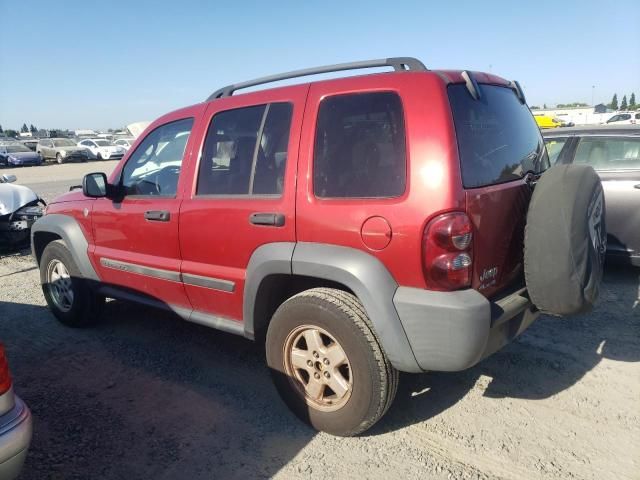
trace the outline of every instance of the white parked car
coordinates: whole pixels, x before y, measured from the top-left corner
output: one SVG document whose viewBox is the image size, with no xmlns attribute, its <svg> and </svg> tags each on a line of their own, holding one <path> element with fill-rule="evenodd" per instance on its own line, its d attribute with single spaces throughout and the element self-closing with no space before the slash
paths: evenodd
<svg viewBox="0 0 640 480">
<path fill-rule="evenodd" d="M 121 159 L 124 155 L 126 151 L 122 146 L 115 145 L 107 140 L 98 138 L 93 138 L 89 139 L 85 139 L 79 142 L 78 145 L 88 148 L 94 157 L 99 160 Z"/>
<path fill-rule="evenodd" d="M 135 141 L 135 138 L 131 137 L 133 138 L 120 138 L 114 141 L 114 144 L 123 148 L 127 151 L 128 151 Z"/>
<path fill-rule="evenodd" d="M 640 112 L 628 111 L 630 112 L 619 112 L 607 120 L 607 124 L 623 125 L 636 124 L 640 124 Z"/>
</svg>

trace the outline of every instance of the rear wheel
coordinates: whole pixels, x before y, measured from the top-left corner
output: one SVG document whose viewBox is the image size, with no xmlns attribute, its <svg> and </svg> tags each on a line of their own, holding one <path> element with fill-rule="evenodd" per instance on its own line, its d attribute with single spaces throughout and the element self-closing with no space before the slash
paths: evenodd
<svg viewBox="0 0 640 480">
<path fill-rule="evenodd" d="M 361 304 L 355 296 L 339 290 L 326 288 L 316 288 L 301 293 L 289 299 L 278 308 L 269 326 L 266 342 L 267 361 L 280 396 L 298 417 L 315 428 L 335 435 L 350 436 L 362 433 L 376 423 L 384 414 L 392 402 L 397 389 L 398 373 L 390 364 L 384 353 Z"/>
<path fill-rule="evenodd" d="M 99 318 L 105 299 L 94 292 L 89 286 L 87 282 L 81 275 L 68 249 L 62 240 L 57 240 L 48 244 L 44 250 L 40 262 L 40 275 L 43 292 L 48 305 L 53 314 L 63 324 L 74 327 L 79 327 L 92 324 Z"/>
<path fill-rule="evenodd" d="M 64 160 L 61 154 L 59 153 L 57 153 L 56 156 L 56 160 L 58 164 L 63 164 L 64 162 Z"/>
</svg>

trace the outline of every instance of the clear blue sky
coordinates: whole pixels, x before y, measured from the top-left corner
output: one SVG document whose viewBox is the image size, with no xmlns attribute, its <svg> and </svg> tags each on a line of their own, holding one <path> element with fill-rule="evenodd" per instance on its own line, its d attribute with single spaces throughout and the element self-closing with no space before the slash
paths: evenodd
<svg viewBox="0 0 640 480">
<path fill-rule="evenodd" d="M 0 0 L 0 126 L 17 129 L 25 122 L 41 128 L 115 128 L 138 120 L 151 120 L 167 111 L 204 100 L 213 90 L 233 82 L 292 69 L 346 61 L 393 56 L 417 56 L 430 68 L 460 68 L 491 71 L 522 83 L 530 106 L 580 101 L 590 103 L 594 84 L 596 102 L 609 102 L 613 93 L 640 95 L 640 0 L 574 1 L 405 1 L 365 2 L 331 1 L 244 1 L 210 2 L 190 0 L 118 1 L 22 1 Z"/>
</svg>

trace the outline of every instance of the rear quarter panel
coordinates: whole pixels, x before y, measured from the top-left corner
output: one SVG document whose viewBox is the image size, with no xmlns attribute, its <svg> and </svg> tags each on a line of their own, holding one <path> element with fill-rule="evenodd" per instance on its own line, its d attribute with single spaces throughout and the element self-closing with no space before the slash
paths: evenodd
<svg viewBox="0 0 640 480">
<path fill-rule="evenodd" d="M 338 79 L 311 85 L 303 123 L 300 148 L 298 189 L 296 207 L 298 241 L 340 245 L 360 249 L 378 258 L 389 270 L 400 285 L 425 288 L 422 267 L 422 235 L 427 222 L 436 214 L 446 210 L 464 210 L 465 200 L 461 182 L 455 136 L 445 82 L 435 73 L 401 73 Z M 406 136 L 407 168 L 406 190 L 400 198 L 380 199 L 337 199 L 316 198 L 313 189 L 313 157 L 317 115 L 320 104 L 326 96 L 376 91 L 395 92 L 402 98 Z M 361 229 L 364 222 L 372 216 L 380 216 L 386 219 L 393 229 L 390 244 L 382 250 L 369 249 L 361 238 Z"/>
</svg>

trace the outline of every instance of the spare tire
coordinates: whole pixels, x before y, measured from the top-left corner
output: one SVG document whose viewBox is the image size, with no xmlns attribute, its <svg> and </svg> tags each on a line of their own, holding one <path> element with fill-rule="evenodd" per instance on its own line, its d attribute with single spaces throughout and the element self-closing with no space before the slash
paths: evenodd
<svg viewBox="0 0 640 480">
<path fill-rule="evenodd" d="M 552 167 L 542 174 L 534 189 L 527 216 L 524 246 L 524 263 L 525 277 L 529 295 L 534 305 L 543 312 L 561 316 L 581 313 L 591 310 L 597 300 L 602 277 L 606 244 L 605 211 L 604 195 L 600 180 L 591 166 L 575 165 L 558 165 Z"/>
</svg>

